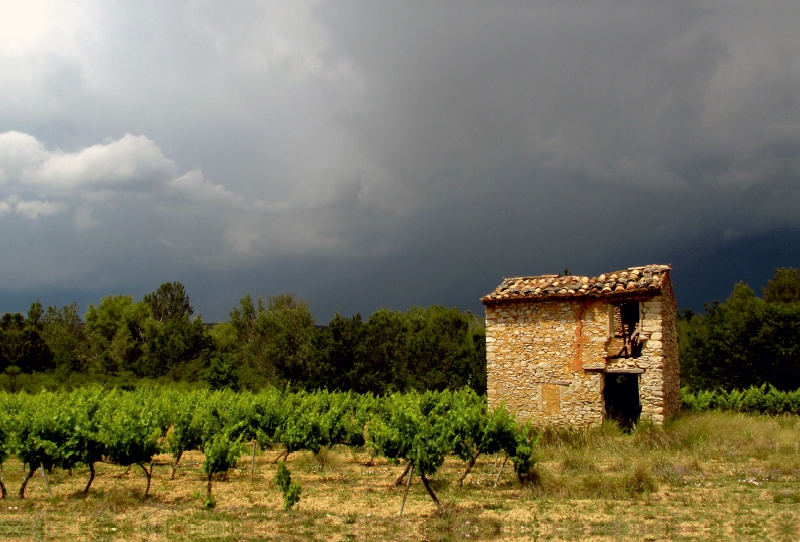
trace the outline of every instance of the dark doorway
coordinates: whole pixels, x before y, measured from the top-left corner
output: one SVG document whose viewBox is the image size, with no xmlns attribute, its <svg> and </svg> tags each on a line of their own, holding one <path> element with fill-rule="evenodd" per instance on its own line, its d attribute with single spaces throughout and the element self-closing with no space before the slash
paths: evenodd
<svg viewBox="0 0 800 542">
<path fill-rule="evenodd" d="M 615 420 L 623 429 L 630 430 L 637 422 L 641 412 L 641 406 L 639 398 L 638 380 L 638 374 L 616 373 L 605 373 L 604 399 L 605 403 L 606 417 Z"/>
</svg>

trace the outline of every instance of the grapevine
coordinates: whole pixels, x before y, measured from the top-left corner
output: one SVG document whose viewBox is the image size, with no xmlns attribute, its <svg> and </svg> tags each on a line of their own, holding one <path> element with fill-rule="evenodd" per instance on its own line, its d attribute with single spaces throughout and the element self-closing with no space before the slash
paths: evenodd
<svg viewBox="0 0 800 542">
<path fill-rule="evenodd" d="M 430 483 L 449 453 L 456 453 L 467 465 L 455 483 L 462 484 L 480 456 L 505 451 L 521 481 L 532 468 L 535 439 L 529 426 L 521 426 L 503 406 L 489 411 L 485 399 L 471 390 L 398 393 L 383 397 L 349 392 L 288 392 L 270 388 L 257 393 L 201 390 L 182 392 L 157 387 L 140 389 L 133 392 L 95 387 L 66 393 L 44 392 L 34 395 L 0 393 L 0 464 L 13 455 L 26 465 L 26 477 L 18 493 L 23 499 L 26 485 L 37 470 L 70 469 L 81 464 L 89 468 L 89 477 L 83 493 L 87 495 L 95 477 L 95 464 L 102 460 L 124 467 L 138 466 L 147 478 L 143 496 L 148 496 L 153 474 L 153 457 L 164 452 L 172 453 L 172 479 L 184 452 L 198 450 L 204 454 L 203 469 L 207 479 L 206 503 L 213 503 L 212 486 L 213 476 L 233 468 L 249 444 L 265 449 L 281 445 L 278 461 L 302 449 L 315 454 L 336 444 L 354 447 L 367 446 L 371 453 L 394 462 L 405 461 L 406 469 L 398 479 L 410 490 L 412 476 L 418 476 L 437 508 L 442 506 Z M 290 483 L 285 491 L 286 503 L 297 501 L 301 489 Z M 0 491 L 4 497 L 6 488 L 0 479 Z"/>
</svg>

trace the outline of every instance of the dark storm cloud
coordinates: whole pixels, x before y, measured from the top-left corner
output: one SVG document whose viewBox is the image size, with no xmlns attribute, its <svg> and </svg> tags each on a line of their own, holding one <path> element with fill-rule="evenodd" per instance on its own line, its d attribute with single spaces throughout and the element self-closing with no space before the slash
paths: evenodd
<svg viewBox="0 0 800 542">
<path fill-rule="evenodd" d="M 693 287 L 702 272 L 734 281 L 735 250 L 779 238 L 791 245 L 800 224 L 800 6 L 791 1 L 743 2 L 339 2 L 86 3 L 67 11 L 43 1 L 45 22 L 0 43 L 0 207 L 3 290 L 15 300 L 45 292 L 60 300 L 72 292 L 83 301 L 112 292 L 145 293 L 166 280 L 183 280 L 206 318 L 219 319 L 243 294 L 265 295 L 291 289 L 309 299 L 320 316 L 436 302 L 479 310 L 477 299 L 505 276 L 570 270 L 590 274 L 630 265 L 674 262 L 680 305 L 696 305 L 706 298 Z M 760 266 L 799 265 L 797 253 L 779 249 L 759 253 Z"/>
</svg>

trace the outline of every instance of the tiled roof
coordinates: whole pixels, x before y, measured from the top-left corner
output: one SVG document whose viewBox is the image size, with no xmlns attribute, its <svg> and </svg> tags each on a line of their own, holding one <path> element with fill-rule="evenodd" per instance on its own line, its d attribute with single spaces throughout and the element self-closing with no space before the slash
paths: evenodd
<svg viewBox="0 0 800 542">
<path fill-rule="evenodd" d="M 642 267 L 634 267 L 619 271 L 603 274 L 597 277 L 547 275 L 528 277 L 507 278 L 491 293 L 481 299 L 484 305 L 508 300 L 538 300 L 573 297 L 615 297 L 645 293 L 656 293 L 661 287 L 670 267 L 665 265 L 649 265 Z"/>
</svg>

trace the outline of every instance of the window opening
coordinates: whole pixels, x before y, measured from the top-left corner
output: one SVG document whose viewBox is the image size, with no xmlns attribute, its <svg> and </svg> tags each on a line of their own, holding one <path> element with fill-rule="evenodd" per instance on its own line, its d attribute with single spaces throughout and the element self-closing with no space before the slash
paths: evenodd
<svg viewBox="0 0 800 542">
<path fill-rule="evenodd" d="M 613 338 L 623 339 L 623 345 L 619 352 L 610 358 L 635 358 L 640 357 L 642 350 L 642 344 L 639 339 L 640 329 L 640 308 L 638 302 L 624 302 L 613 306 L 613 313 L 609 313 L 610 319 L 609 324 L 610 332 L 613 328 Z"/>
</svg>

